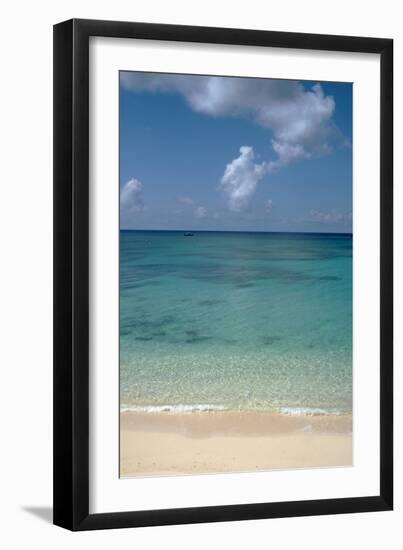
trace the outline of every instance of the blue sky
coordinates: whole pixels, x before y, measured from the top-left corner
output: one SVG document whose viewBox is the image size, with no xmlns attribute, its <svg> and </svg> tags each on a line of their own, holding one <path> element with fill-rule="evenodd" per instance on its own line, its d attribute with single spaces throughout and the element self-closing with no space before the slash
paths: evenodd
<svg viewBox="0 0 403 550">
<path fill-rule="evenodd" d="M 122 72 L 120 76 L 120 182 L 121 228 L 245 231 L 296 231 L 351 232 L 352 203 L 352 84 L 158 74 L 150 73 Z"/>
</svg>

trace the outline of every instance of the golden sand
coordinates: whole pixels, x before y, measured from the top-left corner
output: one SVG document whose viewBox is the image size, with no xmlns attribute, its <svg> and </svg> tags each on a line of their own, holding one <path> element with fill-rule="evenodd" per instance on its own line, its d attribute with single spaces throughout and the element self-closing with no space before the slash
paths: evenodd
<svg viewBox="0 0 403 550">
<path fill-rule="evenodd" d="M 167 412 L 149 413 L 126 411 L 121 413 L 120 468 L 121 477 L 126 477 L 256 471 L 280 469 L 347 466 L 352 465 L 352 419 L 350 415 L 336 416 L 291 416 L 267 413 L 217 411 L 185 413 Z"/>
</svg>

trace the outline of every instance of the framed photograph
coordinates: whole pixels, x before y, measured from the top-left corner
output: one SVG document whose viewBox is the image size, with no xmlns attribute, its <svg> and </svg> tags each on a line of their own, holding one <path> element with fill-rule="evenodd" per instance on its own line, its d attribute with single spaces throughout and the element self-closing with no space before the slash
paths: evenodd
<svg viewBox="0 0 403 550">
<path fill-rule="evenodd" d="M 393 328 L 393 41 L 384 39 L 72 19 L 54 26 L 54 524 L 73 530 L 82 530 L 391 510 L 393 505 L 393 399 L 392 364 Z"/>
</svg>

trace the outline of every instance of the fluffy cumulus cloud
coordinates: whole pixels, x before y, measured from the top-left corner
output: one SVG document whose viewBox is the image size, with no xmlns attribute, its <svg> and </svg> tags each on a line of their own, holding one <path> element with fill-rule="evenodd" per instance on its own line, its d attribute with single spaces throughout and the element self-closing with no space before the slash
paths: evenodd
<svg viewBox="0 0 403 550">
<path fill-rule="evenodd" d="M 123 184 L 125 185 L 121 188 L 120 197 L 121 212 L 125 215 L 128 215 L 140 212 L 144 210 L 143 195 L 143 186 L 142 182 L 137 179 L 133 178 Z"/>
<path fill-rule="evenodd" d="M 254 153 L 251 147 L 241 146 L 240 155 L 226 166 L 221 184 L 226 193 L 230 209 L 237 211 L 247 207 L 259 181 L 263 176 L 281 168 L 294 161 L 324 154 L 330 151 L 332 142 L 338 134 L 332 122 L 335 105 L 334 99 L 330 96 L 326 96 L 319 83 L 307 89 L 298 81 L 243 78 L 176 75 L 164 75 L 156 73 L 124 72 L 121 77 L 123 86 L 129 90 L 174 93 L 181 94 L 192 110 L 212 116 L 230 116 L 248 118 L 269 131 L 271 135 L 272 159 L 260 164 L 254 163 Z"/>
<path fill-rule="evenodd" d="M 248 116 L 260 125 L 273 131 L 273 139 L 280 149 L 286 145 L 298 146 L 299 152 L 308 155 L 322 152 L 329 147 L 328 141 L 332 132 L 330 121 L 335 108 L 334 98 L 325 95 L 319 83 L 307 90 L 299 81 L 203 76 L 167 75 L 156 73 L 124 72 L 121 77 L 123 86 L 134 91 L 155 91 L 177 93 L 183 96 L 192 110 L 214 116 Z"/>
<path fill-rule="evenodd" d="M 250 200 L 254 193 L 257 184 L 267 170 L 266 163 L 255 163 L 255 156 L 253 148 L 248 146 L 242 146 L 240 149 L 240 155 L 227 165 L 221 181 L 221 187 L 228 199 L 228 204 L 230 209 L 235 212 L 244 210 L 249 204 Z"/>
</svg>

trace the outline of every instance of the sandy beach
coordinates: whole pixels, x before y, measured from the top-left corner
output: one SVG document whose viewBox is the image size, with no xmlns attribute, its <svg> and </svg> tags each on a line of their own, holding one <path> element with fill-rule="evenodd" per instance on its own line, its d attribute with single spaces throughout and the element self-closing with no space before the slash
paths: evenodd
<svg viewBox="0 0 403 550">
<path fill-rule="evenodd" d="M 347 466 L 352 464 L 352 415 L 294 416 L 269 413 L 215 411 L 186 413 L 166 412 L 150 413 L 123 411 L 121 415 L 121 426 L 120 453 L 121 477 L 192 474 L 270 470 L 276 469 Z"/>
</svg>

